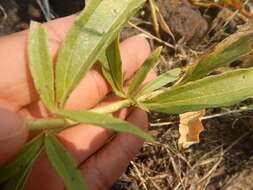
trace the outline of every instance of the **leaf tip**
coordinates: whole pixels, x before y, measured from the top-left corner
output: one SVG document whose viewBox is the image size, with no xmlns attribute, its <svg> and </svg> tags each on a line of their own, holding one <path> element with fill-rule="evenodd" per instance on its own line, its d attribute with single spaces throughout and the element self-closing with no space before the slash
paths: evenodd
<svg viewBox="0 0 253 190">
<path fill-rule="evenodd" d="M 157 142 L 156 141 L 154 138 L 154 136 L 153 138 L 150 134 L 149 136 L 145 138 L 146 142 L 153 143 Z"/>
<path fill-rule="evenodd" d="M 35 21 L 31 21 L 30 24 L 30 29 L 33 29 L 40 26 L 41 24 L 40 23 Z"/>
</svg>

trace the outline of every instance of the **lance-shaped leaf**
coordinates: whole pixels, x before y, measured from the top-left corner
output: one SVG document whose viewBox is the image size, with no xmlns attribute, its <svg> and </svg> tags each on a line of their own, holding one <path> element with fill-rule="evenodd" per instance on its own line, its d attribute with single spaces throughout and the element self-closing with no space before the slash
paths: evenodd
<svg viewBox="0 0 253 190">
<path fill-rule="evenodd" d="M 120 54 L 118 36 L 107 48 L 105 53 L 106 55 L 103 54 L 100 58 L 100 60 L 102 64 L 102 69 L 104 77 L 106 78 L 108 82 L 111 86 L 115 93 L 121 96 L 124 96 L 123 85 L 123 84 L 122 63 Z"/>
<path fill-rule="evenodd" d="M 118 0 L 103 0 L 94 10 L 90 16 L 85 15 L 85 11 L 79 15 L 73 26 L 63 42 L 58 58 L 56 68 L 56 80 L 57 100 L 62 108 L 71 92 L 82 78 L 98 57 L 112 41 L 115 37 L 120 28 L 137 9 L 141 7 L 145 0 L 130 0 L 126 1 Z"/>
<path fill-rule="evenodd" d="M 172 113 L 176 114 L 208 108 L 214 107 L 227 106 L 235 104 L 245 99 L 253 96 L 253 68 L 249 69 L 243 69 L 237 70 L 214 76 L 212 76 L 177 87 L 171 89 L 161 90 L 161 93 L 152 97 L 147 97 L 147 99 L 142 102 L 148 109 L 155 111 L 161 112 Z"/>
<path fill-rule="evenodd" d="M 175 81 L 179 75 L 181 70 L 178 68 L 176 68 L 168 71 L 160 75 L 151 81 L 146 85 L 143 87 L 139 93 L 139 96 L 141 96 L 151 92 L 160 88 L 171 82 Z"/>
<path fill-rule="evenodd" d="M 221 42 L 212 49 L 207 53 L 198 59 L 189 67 L 182 80 L 181 79 L 181 84 L 187 83 L 187 82 L 196 80 L 201 78 L 219 67 L 227 65 L 240 58 L 243 56 L 250 54 L 252 52 L 253 42 L 253 31 L 251 30 L 247 30 L 249 31 L 238 32 L 225 39 L 225 40 Z"/>
<path fill-rule="evenodd" d="M 75 162 L 69 153 L 65 150 L 64 146 L 60 143 L 56 137 L 50 134 L 47 134 L 45 138 L 45 146 L 47 155 L 50 162 L 58 174 L 61 178 L 64 184 L 68 190 L 88 190 L 87 185 L 86 185 L 82 176 Z"/>
<path fill-rule="evenodd" d="M 16 176 L 11 179 L 5 184 L 1 190 L 23 190 L 24 188 L 25 183 L 27 178 L 28 171 L 30 170 L 30 166 L 28 170 L 28 168 L 24 171 L 21 172 Z"/>
<path fill-rule="evenodd" d="M 136 94 L 138 89 L 146 77 L 149 72 L 154 66 L 156 63 L 158 58 L 159 58 L 162 48 L 163 47 L 158 47 L 156 50 L 151 53 L 151 54 L 145 61 L 142 65 L 137 71 L 134 76 L 128 90 L 128 95 L 131 96 L 135 95 Z"/>
<path fill-rule="evenodd" d="M 15 159 L 4 165 L 0 167 L 0 184 L 5 181 L 25 170 L 26 170 L 26 168 L 30 166 L 30 165 L 39 153 L 43 145 L 43 134 L 41 134 L 25 145 L 21 151 L 15 158 Z"/>
<path fill-rule="evenodd" d="M 122 120 L 114 118 L 109 116 L 88 111 L 70 110 L 61 110 L 56 112 L 56 115 L 62 116 L 77 122 L 84 124 L 88 124 L 100 126 L 108 129 L 120 132 L 130 133 L 136 135 L 145 139 L 149 141 L 153 141 L 153 138 L 142 130 L 136 127 L 132 124 Z"/>
<path fill-rule="evenodd" d="M 40 152 L 40 150 L 32 159 L 28 164 L 27 162 L 26 168 L 23 168 L 17 175 L 13 177 L 9 180 L 8 181 L 4 186 L 2 190 L 23 190 L 28 177 L 28 175 L 31 169 L 34 162 L 37 158 Z"/>
<path fill-rule="evenodd" d="M 49 53 L 47 39 L 47 34 L 45 30 L 39 23 L 33 22 L 32 22 L 30 27 L 29 38 L 28 49 L 30 70 L 32 75 L 35 86 L 38 92 L 43 103 L 48 110 L 53 111 L 55 106 L 54 82 L 54 80 L 53 65 Z"/>
</svg>

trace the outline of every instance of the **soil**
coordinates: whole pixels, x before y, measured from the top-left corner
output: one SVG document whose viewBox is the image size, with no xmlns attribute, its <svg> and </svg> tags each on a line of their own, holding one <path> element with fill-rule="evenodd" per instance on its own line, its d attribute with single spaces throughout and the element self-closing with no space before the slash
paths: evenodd
<svg viewBox="0 0 253 190">
<path fill-rule="evenodd" d="M 205 131 L 201 133 L 201 142 L 192 146 L 186 150 L 179 149 L 177 141 L 179 137 L 178 129 L 179 119 L 178 115 L 173 115 L 154 113 L 149 113 L 150 125 L 150 133 L 156 138 L 157 142 L 152 144 L 146 142 L 140 152 L 129 165 L 127 170 L 114 185 L 111 190 L 216 190 L 253 190 L 253 134 L 252 130 L 253 120 L 253 112 L 240 112 L 228 114 L 220 114 L 237 109 L 243 106 L 248 106 L 252 104 L 252 100 L 247 100 L 238 105 L 230 107 L 211 109 L 207 109 L 207 115 L 214 117 L 203 120 Z M 222 8 L 212 7 L 198 7 L 191 4 L 186 0 L 157 0 L 156 3 L 158 11 L 164 19 L 165 23 L 160 22 L 160 36 L 155 31 L 152 22 L 150 7 L 148 3 L 137 13 L 135 19 L 131 19 L 131 22 L 137 25 L 138 29 L 128 26 L 123 31 L 121 37 L 123 39 L 136 34 L 145 32 L 145 36 L 151 39 L 150 43 L 153 48 L 159 45 L 164 45 L 163 52 L 157 70 L 158 74 L 179 66 L 183 69 L 195 59 L 216 44 L 228 36 L 237 31 L 238 27 L 246 23 L 250 20 L 234 9 L 227 7 Z M 30 20 L 35 20 L 44 22 L 50 18 L 56 18 L 72 14 L 80 11 L 84 5 L 84 0 L 49 0 L 50 14 L 43 11 L 43 6 L 38 5 L 38 0 L 26 0 L 22 1 L 14 0 L 2 0 L 0 3 L 0 35 L 5 35 L 28 28 Z M 241 62 L 234 62 L 228 69 L 240 68 Z M 246 9 L 252 10 L 252 1 L 247 1 Z M 164 30 L 164 23 L 168 28 Z"/>
<path fill-rule="evenodd" d="M 183 37 L 185 41 L 192 45 L 199 43 L 199 42 L 207 31 L 208 29 L 208 25 L 207 21 L 203 18 L 198 9 L 194 7 L 186 0 L 158 0 L 157 5 L 166 22 L 170 28 L 176 39 L 177 40 Z"/>
</svg>

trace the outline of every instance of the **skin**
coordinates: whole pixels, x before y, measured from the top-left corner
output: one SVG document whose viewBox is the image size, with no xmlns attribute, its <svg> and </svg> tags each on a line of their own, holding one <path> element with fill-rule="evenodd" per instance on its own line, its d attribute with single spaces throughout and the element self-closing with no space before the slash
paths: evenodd
<svg viewBox="0 0 253 190">
<path fill-rule="evenodd" d="M 29 138 L 35 135 L 30 133 L 24 123 L 25 119 L 49 117 L 49 114 L 41 103 L 37 94 L 28 68 L 27 53 L 27 31 L 26 31 L 0 38 L 0 55 L 1 59 L 0 70 L 1 74 L 0 87 L 0 165 L 15 157 L 15 156 Z M 112 132 L 97 126 L 85 125 L 78 125 L 61 131 L 57 136 L 67 150 L 73 157 L 78 165 L 90 190 L 98 190 L 108 189 L 118 177 L 122 174 L 132 158 L 138 151 L 143 144 L 143 140 L 135 136 L 129 134 L 119 133 L 115 134 Z M 115 101 L 117 97 L 113 96 L 106 99 L 104 97 L 112 90 L 103 77 L 97 63 L 94 66 L 82 80 L 73 92 L 68 100 L 66 108 L 71 109 L 88 110 L 88 109 Z M 123 63 L 123 71 L 126 84 L 133 74 L 140 66 L 150 53 L 150 48 L 148 42 L 143 38 L 139 36 L 135 36 L 126 40 L 120 44 L 120 50 Z M 50 165 L 44 152 L 43 151 L 35 163 L 25 188 L 27 190 L 63 190 L 64 186 L 59 178 Z M 44 25 L 47 30 L 49 39 L 49 48 L 54 61 L 56 57 L 59 46 L 74 20 L 74 16 L 70 16 L 65 18 L 55 20 Z M 147 130 L 147 118 L 145 113 L 139 109 L 123 110 L 113 114 L 113 116 L 129 121 L 144 130 Z M 153 79 L 155 75 L 152 71 L 147 78 L 146 81 Z M 107 141 L 114 135 L 110 142 Z"/>
</svg>

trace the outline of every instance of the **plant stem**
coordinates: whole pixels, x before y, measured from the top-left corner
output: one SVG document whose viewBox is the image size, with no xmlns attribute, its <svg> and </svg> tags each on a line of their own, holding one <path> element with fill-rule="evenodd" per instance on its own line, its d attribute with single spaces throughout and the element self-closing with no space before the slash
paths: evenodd
<svg viewBox="0 0 253 190">
<path fill-rule="evenodd" d="M 63 128 L 72 125 L 78 124 L 79 123 L 69 120 L 67 120 L 63 118 L 44 118 L 42 119 L 35 119 L 29 120 L 27 121 L 27 125 L 29 130 L 43 130 L 52 129 Z M 127 99 L 125 99 L 108 105 L 96 108 L 89 110 L 89 111 L 98 113 L 103 114 L 111 113 L 117 111 L 122 108 L 131 106 L 133 103 L 131 100 Z"/>
<path fill-rule="evenodd" d="M 109 104 L 105 106 L 95 108 L 90 110 L 90 111 L 103 114 L 111 113 L 117 111 L 122 108 L 131 106 L 133 104 L 131 100 L 127 99 L 120 101 L 110 104 Z"/>
<path fill-rule="evenodd" d="M 138 95 L 136 101 L 141 103 L 142 102 L 146 100 L 150 99 L 155 96 L 156 96 L 165 91 L 171 88 L 164 88 L 166 89 L 156 90 L 154 91 L 144 95 L 138 97 Z"/>
<path fill-rule="evenodd" d="M 70 124 L 67 120 L 59 118 L 44 118 L 42 119 L 36 119 L 28 120 L 26 123 L 28 127 L 29 130 L 40 130 L 51 129 L 62 128 L 70 125 Z"/>
</svg>

